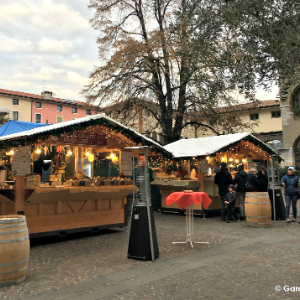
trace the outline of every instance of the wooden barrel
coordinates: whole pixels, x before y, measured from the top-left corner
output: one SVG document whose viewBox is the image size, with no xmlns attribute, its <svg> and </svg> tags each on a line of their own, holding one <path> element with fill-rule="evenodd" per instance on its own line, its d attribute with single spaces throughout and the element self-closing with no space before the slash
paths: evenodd
<svg viewBox="0 0 300 300">
<path fill-rule="evenodd" d="M 268 193 L 266 192 L 248 192 L 246 193 L 245 204 L 245 211 L 246 219 L 248 223 L 249 226 L 256 227 L 270 227 L 271 223 L 271 205 Z"/>
<path fill-rule="evenodd" d="M 20 282 L 24 280 L 26 275 L 28 264 L 30 250 L 29 241 L 29 237 L 27 225 L 25 216 L 19 215 L 1 215 L 0 218 L 0 286 L 6 286 L 15 284 Z"/>
</svg>

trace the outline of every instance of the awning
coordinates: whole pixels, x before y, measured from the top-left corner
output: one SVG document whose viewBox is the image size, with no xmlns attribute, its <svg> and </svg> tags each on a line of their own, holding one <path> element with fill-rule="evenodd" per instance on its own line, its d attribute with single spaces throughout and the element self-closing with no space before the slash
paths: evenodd
<svg viewBox="0 0 300 300">
<path fill-rule="evenodd" d="M 0 136 L 4 136 L 29 130 L 40 127 L 45 126 L 49 126 L 49 124 L 35 123 L 18 121 L 8 120 L 4 125 L 0 127 Z"/>
<path fill-rule="evenodd" d="M 46 139 L 50 136 L 60 136 L 61 134 L 73 132 L 74 131 L 83 130 L 88 127 L 94 125 L 98 125 L 106 127 L 119 132 L 129 139 L 138 144 L 141 144 L 145 146 L 149 146 L 152 150 L 157 150 L 162 153 L 169 157 L 172 155 L 166 150 L 158 143 L 149 138 L 114 120 L 108 117 L 104 114 L 95 115 L 81 118 L 73 120 L 47 126 L 45 126 L 29 130 L 0 137 L 0 148 L 5 149 L 9 147 L 16 147 L 19 145 L 27 145 L 35 143 L 41 139 Z"/>
<path fill-rule="evenodd" d="M 249 133 L 235 133 L 237 134 L 232 134 L 199 138 L 183 139 L 169 144 L 164 147 L 166 150 L 172 153 L 174 158 L 180 158 L 203 157 L 208 155 L 212 155 L 218 152 L 226 150 L 226 149 L 239 143 L 243 140 L 248 141 L 257 145 L 263 150 L 270 154 L 278 156 L 281 159 L 277 152 L 276 152 L 270 147 L 266 144 L 251 134 Z"/>
</svg>

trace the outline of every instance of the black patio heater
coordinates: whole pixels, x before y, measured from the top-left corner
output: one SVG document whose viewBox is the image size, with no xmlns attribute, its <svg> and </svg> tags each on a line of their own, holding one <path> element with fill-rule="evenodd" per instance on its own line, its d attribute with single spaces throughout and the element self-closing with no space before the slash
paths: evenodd
<svg viewBox="0 0 300 300">
<path fill-rule="evenodd" d="M 127 257 L 131 259 L 148 260 L 154 260 L 159 256 L 159 252 L 156 233 L 153 212 L 151 202 L 150 184 L 148 162 L 148 147 L 144 146 L 139 147 L 130 147 L 126 149 L 132 149 L 133 182 L 134 187 L 133 190 L 133 199 L 131 212 L 130 225 L 128 244 L 128 250 Z"/>
</svg>

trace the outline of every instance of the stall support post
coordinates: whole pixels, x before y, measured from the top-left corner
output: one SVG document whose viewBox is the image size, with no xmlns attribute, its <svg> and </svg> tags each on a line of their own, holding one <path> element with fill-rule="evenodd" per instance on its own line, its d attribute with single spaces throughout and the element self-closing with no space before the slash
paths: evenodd
<svg viewBox="0 0 300 300">
<path fill-rule="evenodd" d="M 199 187 L 198 190 L 200 192 L 205 192 L 205 176 L 202 172 L 201 174 L 201 168 L 200 159 L 197 159 L 198 176 Z M 205 218 L 205 211 L 202 204 L 201 203 L 202 209 L 202 214 L 204 220 Z"/>
<path fill-rule="evenodd" d="M 15 213 L 24 215 L 25 205 L 25 176 L 16 176 L 16 180 L 15 185 L 16 183 L 15 192 Z"/>
</svg>

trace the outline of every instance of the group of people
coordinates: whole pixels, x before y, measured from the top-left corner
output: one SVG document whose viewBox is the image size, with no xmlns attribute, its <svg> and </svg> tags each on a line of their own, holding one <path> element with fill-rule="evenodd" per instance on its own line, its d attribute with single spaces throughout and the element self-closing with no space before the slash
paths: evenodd
<svg viewBox="0 0 300 300">
<path fill-rule="evenodd" d="M 214 183 L 218 186 L 219 190 L 219 194 L 221 202 L 221 217 L 222 221 L 226 221 L 226 212 L 227 214 L 227 222 L 230 223 L 234 218 L 237 222 L 245 219 L 245 209 L 244 211 L 245 196 L 246 192 L 268 192 L 268 177 L 264 167 L 260 167 L 259 171 L 253 168 L 247 173 L 244 169 L 244 165 L 239 165 L 234 180 L 227 168 L 227 163 L 223 162 L 221 165 L 221 169 L 216 175 L 214 179 Z M 239 211 L 240 213 L 239 218 L 235 212 L 235 205 L 237 199 L 239 206 Z"/>
</svg>

